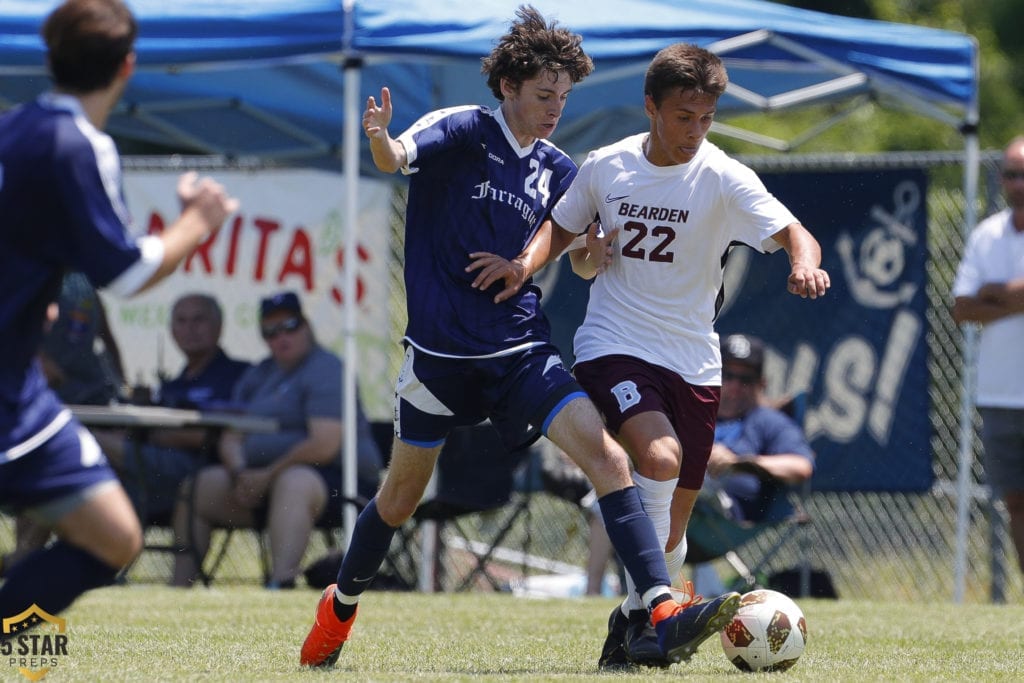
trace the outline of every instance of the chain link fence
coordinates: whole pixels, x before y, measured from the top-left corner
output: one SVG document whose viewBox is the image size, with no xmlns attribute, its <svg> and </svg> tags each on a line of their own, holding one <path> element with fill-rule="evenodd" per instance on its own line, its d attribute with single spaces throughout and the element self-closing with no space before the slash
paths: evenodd
<svg viewBox="0 0 1024 683">
<path fill-rule="evenodd" d="M 759 575 L 761 579 L 804 563 L 828 573 L 840 598 L 912 601 L 924 595 L 941 600 L 953 599 L 961 402 L 963 334 L 950 315 L 952 281 L 963 250 L 963 199 L 961 155 L 952 153 L 905 153 L 880 155 L 819 155 L 748 157 L 743 160 L 758 171 L 868 170 L 900 167 L 923 168 L 928 174 L 927 344 L 928 348 L 931 445 L 935 482 L 926 493 L 810 492 L 803 501 L 810 520 L 794 534 L 790 526 L 770 530 L 738 550 L 744 558 L 777 550 Z M 450 525 L 412 527 L 396 541 L 384 570 L 414 585 L 423 560 L 419 544 L 428 536 L 440 550 L 433 572 L 435 589 L 454 590 L 462 586 L 519 591 L 527 584 L 542 592 L 567 595 L 582 593 L 588 552 L 588 514 L 575 495 L 557 495 L 538 484 L 542 448 L 538 448 L 519 474 L 511 506 L 461 517 L 462 531 Z M 1024 591 L 1014 549 L 1008 539 L 1003 504 L 991 501 L 980 462 L 981 446 L 975 413 L 968 530 L 966 602 L 1021 601 Z M 405 325 L 405 291 L 402 275 L 405 186 L 397 183 L 390 226 L 393 257 L 389 273 L 392 338 L 399 339 Z M 252 532 L 235 533 L 216 581 L 260 581 L 259 547 Z M 983 153 L 977 216 L 986 216 L 1002 207 L 998 173 L 999 153 Z M 129 581 L 164 580 L 170 573 L 170 554 L 146 552 L 130 570 Z M 507 532 L 491 557 L 489 577 L 470 575 L 476 564 L 474 553 L 487 549 L 496 530 Z M 316 533 L 306 556 L 311 562 L 328 549 L 327 537 Z M 13 546 L 13 524 L 0 518 L 0 549 Z M 168 542 L 168 529 L 150 529 L 147 538 L 150 543 Z M 391 357 L 390 375 L 396 376 L 403 356 L 397 342 Z M 723 579 L 733 575 L 733 566 L 723 559 L 714 563 Z M 521 513 L 507 524 L 510 509 Z"/>
<path fill-rule="evenodd" d="M 917 600 L 922 594 L 949 601 L 954 595 L 958 458 L 963 377 L 962 358 L 963 334 L 950 315 L 952 283 L 964 246 L 963 158 L 957 153 L 896 153 L 880 155 L 777 155 L 742 159 L 757 171 L 820 171 L 920 168 L 928 174 L 927 337 L 932 458 L 935 481 L 931 490 L 924 493 L 864 492 L 810 492 L 803 501 L 810 520 L 796 532 L 786 525 L 766 532 L 739 550 L 742 557 L 757 557 L 775 551 L 759 579 L 807 562 L 815 569 L 827 571 L 838 594 L 843 598 Z M 572 502 L 544 491 L 530 494 L 530 525 L 519 525 L 503 542 L 508 587 L 522 586 L 522 576 L 549 573 L 553 590 L 580 592 L 588 553 L 586 512 Z M 1000 502 L 991 501 L 980 462 L 981 446 L 975 413 L 968 530 L 966 602 L 1020 601 L 1024 592 L 1014 550 L 1007 537 L 1005 510 Z M 439 588 L 453 589 L 473 564 L 465 538 L 442 529 L 440 544 L 452 551 L 442 555 Z M 404 204 L 404 185 L 396 191 L 392 228 L 395 247 L 392 292 L 396 339 L 404 328 L 404 288 L 401 276 L 402 215 Z M 1000 153 L 983 153 L 977 210 L 979 219 L 1003 207 L 998 172 Z M 469 541 L 479 542 L 500 511 L 482 514 L 468 533 Z M 714 563 L 723 579 L 734 575 L 734 567 L 723 559 Z M 551 566 L 561 567 L 562 579 L 556 581 Z M 397 373 L 400 357 L 396 350 L 393 372 Z"/>
</svg>

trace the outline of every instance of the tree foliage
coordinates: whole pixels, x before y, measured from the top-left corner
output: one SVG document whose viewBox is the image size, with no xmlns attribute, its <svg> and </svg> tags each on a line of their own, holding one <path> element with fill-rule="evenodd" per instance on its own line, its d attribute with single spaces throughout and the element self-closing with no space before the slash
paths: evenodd
<svg viewBox="0 0 1024 683">
<path fill-rule="evenodd" d="M 1024 43 L 1019 36 L 1024 23 L 1024 3 L 1019 0 L 772 0 L 782 4 L 839 15 L 932 27 L 972 35 L 979 45 L 979 83 L 980 141 L 983 148 L 1001 149 L 1012 136 L 1024 133 L 1020 113 L 1024 108 Z M 849 151 L 867 152 L 956 149 L 963 145 L 959 132 L 937 121 L 879 104 L 873 104 L 855 113 L 841 124 L 801 145 L 796 151 L 805 152 Z M 735 118 L 728 121 L 774 137 L 789 140 L 825 117 L 833 116 L 841 107 L 834 105 L 822 105 L 794 112 Z M 723 146 L 735 152 L 764 153 L 764 148 L 748 143 L 723 141 Z"/>
</svg>

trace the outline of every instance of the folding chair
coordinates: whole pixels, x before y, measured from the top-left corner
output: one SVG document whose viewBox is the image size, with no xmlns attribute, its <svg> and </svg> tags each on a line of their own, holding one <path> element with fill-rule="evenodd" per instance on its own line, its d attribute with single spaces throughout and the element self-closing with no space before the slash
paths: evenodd
<svg viewBox="0 0 1024 683">
<path fill-rule="evenodd" d="M 267 583 L 271 574 L 271 554 L 266 532 L 266 519 L 259 519 L 255 526 L 226 527 L 217 525 L 212 528 L 217 533 L 212 536 L 205 558 L 200 558 L 191 544 L 182 549 L 176 547 L 172 544 L 161 545 L 147 544 L 145 549 L 171 553 L 180 552 L 192 553 L 198 570 L 198 580 L 208 587 L 214 580 L 229 552 L 232 539 L 242 532 L 254 533 L 258 561 L 263 583 Z M 369 501 L 365 496 L 358 494 L 354 497 L 341 496 L 339 491 L 337 500 L 330 500 L 325 510 L 315 522 L 313 532 L 320 532 L 327 549 L 336 549 L 338 545 L 336 531 L 343 526 L 343 508 L 348 505 L 354 506 L 357 515 Z M 172 513 L 165 516 L 150 519 L 147 526 L 172 526 Z M 189 514 L 195 514 L 195 505 L 192 499 L 194 487 L 188 486 L 184 495 Z"/>
<path fill-rule="evenodd" d="M 354 505 L 357 516 L 369 501 L 360 495 L 354 498 L 342 497 L 340 501 L 329 505 L 327 509 L 314 524 L 313 533 L 320 532 L 325 546 L 330 550 L 339 550 L 339 545 L 336 532 L 343 526 L 343 514 L 341 510 L 347 505 Z M 264 585 L 269 581 L 271 574 L 271 554 L 265 526 L 258 528 L 253 527 L 248 530 L 255 532 L 261 571 Z M 227 535 L 221 545 L 219 555 L 212 561 L 210 569 L 201 573 L 201 577 L 207 585 L 212 579 L 227 549 L 232 529 L 227 529 Z M 235 530 L 245 530 L 243 527 Z"/>
<path fill-rule="evenodd" d="M 810 481 L 797 488 L 791 488 L 777 498 L 762 521 L 752 523 L 737 520 L 728 513 L 728 498 L 710 483 L 706 483 L 693 509 L 687 531 L 688 548 L 686 562 L 690 564 L 698 564 L 724 558 L 736 573 L 737 577 L 728 588 L 744 592 L 757 588 L 761 582 L 759 578 L 783 549 L 792 542 L 799 543 L 801 596 L 808 594 L 810 570 L 806 538 L 811 519 L 803 504 L 810 493 Z M 782 399 L 775 404 L 776 408 L 787 414 L 802 426 L 806 403 L 806 394 L 800 393 Z M 753 542 L 771 533 L 775 533 L 776 539 L 765 547 L 757 548 Z M 766 473 L 751 465 L 752 472 L 768 477 Z M 747 553 L 747 559 L 742 558 L 741 551 Z"/>
<path fill-rule="evenodd" d="M 173 510 L 156 514 L 147 514 L 143 521 L 143 533 L 147 536 L 151 530 L 158 530 L 161 541 L 145 540 L 144 551 L 164 554 L 172 558 L 178 553 L 191 553 L 199 571 L 197 580 L 207 587 L 211 584 L 226 557 L 235 531 L 241 531 L 245 529 L 223 528 L 217 527 L 218 534 L 211 538 L 211 545 L 203 562 L 190 544 L 181 549 L 173 542 Z M 194 506 L 191 501 L 192 490 L 189 486 L 181 499 L 188 501 L 188 510 L 194 513 Z M 135 563 L 140 562 L 137 557 Z"/>
<path fill-rule="evenodd" d="M 505 590 L 504 582 L 493 574 L 492 566 L 502 545 L 517 527 L 525 534 L 524 551 L 529 544 L 530 493 L 516 488 L 516 472 L 529 460 L 529 447 L 509 452 L 489 422 L 471 427 L 456 429 L 449 436 L 438 460 L 436 493 L 420 503 L 411 521 L 398 535 L 398 551 L 393 550 L 386 563 L 407 581 L 415 582 L 415 562 L 410 553 L 416 533 L 422 537 L 428 521 L 436 524 L 433 537 L 438 551 L 433 558 L 421 556 L 420 561 L 434 561 L 434 589 L 442 588 L 454 551 L 465 551 L 471 558 L 471 568 L 464 573 L 456 572 L 456 591 L 469 590 L 482 578 L 495 590 Z M 486 525 L 472 524 L 483 513 L 495 513 Z"/>
<path fill-rule="evenodd" d="M 703 492 L 695 504 L 687 530 L 688 547 L 686 560 L 687 564 L 698 564 L 724 558 L 736 573 L 737 577 L 729 587 L 744 593 L 757 587 L 762 583 L 758 578 L 785 546 L 805 533 L 804 528 L 812 521 L 798 500 L 794 500 L 794 510 L 787 516 L 757 523 L 742 522 L 729 517 L 713 497 L 718 495 L 712 492 Z M 768 534 L 770 530 L 777 530 L 777 538 L 757 555 L 744 560 L 740 553 L 752 542 Z"/>
</svg>

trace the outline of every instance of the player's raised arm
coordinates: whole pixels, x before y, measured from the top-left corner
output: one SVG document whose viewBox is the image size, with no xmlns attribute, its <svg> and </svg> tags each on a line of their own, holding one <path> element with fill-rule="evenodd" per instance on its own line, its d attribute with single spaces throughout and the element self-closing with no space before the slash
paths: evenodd
<svg viewBox="0 0 1024 683">
<path fill-rule="evenodd" d="M 163 245 L 163 256 L 156 270 L 138 291 L 144 291 L 166 277 L 209 235 L 218 231 L 228 216 L 239 209 L 239 201 L 229 196 L 223 186 L 209 177 L 200 179 L 194 171 L 180 175 L 177 191 L 182 208 L 180 216 L 159 238 Z"/>
<path fill-rule="evenodd" d="M 787 251 L 791 265 L 791 272 L 788 278 L 788 291 L 803 298 L 817 298 L 824 295 L 831 285 L 828 273 L 820 267 L 821 259 L 821 251 L 819 243 L 801 223 L 793 223 L 771 237 Z"/>
<path fill-rule="evenodd" d="M 373 95 L 368 98 L 362 121 L 363 128 L 370 141 L 371 154 L 377 168 L 383 172 L 392 173 L 403 167 L 406 163 L 406 152 L 404 146 L 389 135 L 387 128 L 391 121 L 393 113 L 390 92 L 387 87 L 382 87 L 381 92 L 381 104 L 378 106 Z"/>
</svg>

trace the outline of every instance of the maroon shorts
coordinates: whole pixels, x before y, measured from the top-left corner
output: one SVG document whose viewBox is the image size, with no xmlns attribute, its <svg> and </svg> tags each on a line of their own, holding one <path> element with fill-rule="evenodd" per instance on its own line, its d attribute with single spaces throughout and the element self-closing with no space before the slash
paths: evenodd
<svg viewBox="0 0 1024 683">
<path fill-rule="evenodd" d="M 611 355 L 575 364 L 573 371 L 577 381 L 587 392 L 602 414 L 610 431 L 616 435 L 624 422 L 632 416 L 646 412 L 659 412 L 666 416 L 675 431 L 681 446 L 682 464 L 678 481 L 678 487 L 696 490 L 701 488 L 714 439 L 717 412 L 720 398 L 720 387 L 691 385 L 674 371 L 625 355 Z"/>
</svg>

